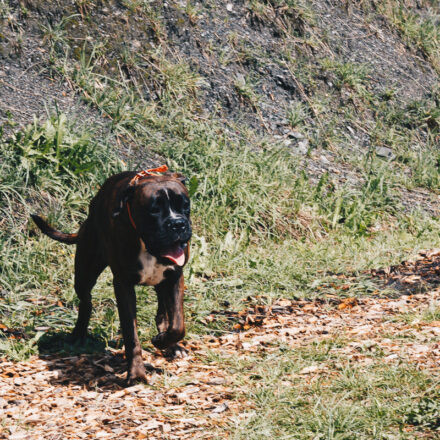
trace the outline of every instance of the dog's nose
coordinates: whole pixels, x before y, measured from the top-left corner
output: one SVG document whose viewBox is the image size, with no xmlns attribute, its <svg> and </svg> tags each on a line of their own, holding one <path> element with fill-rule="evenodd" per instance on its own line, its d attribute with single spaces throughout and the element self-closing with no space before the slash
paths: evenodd
<svg viewBox="0 0 440 440">
<path fill-rule="evenodd" d="M 185 220 L 182 218 L 176 218 L 178 219 L 169 220 L 167 225 L 168 229 L 174 232 L 180 232 L 184 230 L 185 230 L 187 224 Z"/>
</svg>

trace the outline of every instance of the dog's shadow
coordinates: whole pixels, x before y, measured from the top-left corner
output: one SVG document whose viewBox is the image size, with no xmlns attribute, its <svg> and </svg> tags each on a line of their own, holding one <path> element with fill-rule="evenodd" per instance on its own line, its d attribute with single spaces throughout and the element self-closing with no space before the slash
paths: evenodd
<svg viewBox="0 0 440 440">
<path fill-rule="evenodd" d="M 41 336 L 38 342 L 38 350 L 41 355 L 52 355 L 50 354 L 66 355 L 95 354 L 104 352 L 106 348 L 106 343 L 103 337 L 96 335 L 88 335 L 83 344 L 73 343 L 70 340 L 70 334 L 66 332 L 62 331 L 60 332 L 48 332 Z"/>
<path fill-rule="evenodd" d="M 108 349 L 105 341 L 102 337 L 94 335 L 88 337 L 84 344 L 73 344 L 69 342 L 69 334 L 64 332 L 48 333 L 42 336 L 38 342 L 40 358 L 45 361 L 47 366 L 53 373 L 49 381 L 52 385 L 71 386 L 77 386 L 90 390 L 95 390 L 99 388 L 103 390 L 116 390 L 127 386 L 125 378 L 127 365 L 122 350 L 112 350 Z M 147 372 L 163 374 L 163 370 L 146 363 Z"/>
</svg>

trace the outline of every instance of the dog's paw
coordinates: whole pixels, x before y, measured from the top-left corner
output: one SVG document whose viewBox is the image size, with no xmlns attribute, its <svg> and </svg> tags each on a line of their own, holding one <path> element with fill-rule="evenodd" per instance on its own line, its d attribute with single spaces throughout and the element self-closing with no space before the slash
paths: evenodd
<svg viewBox="0 0 440 440">
<path fill-rule="evenodd" d="M 189 356 L 189 352 L 182 346 L 178 344 L 176 344 L 164 350 L 164 356 L 172 360 L 185 358 Z"/>
<path fill-rule="evenodd" d="M 129 367 L 127 375 L 127 385 L 130 386 L 140 381 L 147 383 L 149 381 L 148 380 L 145 367 L 141 359 L 137 360 L 134 360 L 131 366 Z"/>
</svg>

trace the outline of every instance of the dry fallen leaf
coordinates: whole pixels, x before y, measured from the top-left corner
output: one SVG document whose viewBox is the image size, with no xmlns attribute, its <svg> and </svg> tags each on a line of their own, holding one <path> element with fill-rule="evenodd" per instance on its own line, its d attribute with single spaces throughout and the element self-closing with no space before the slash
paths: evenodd
<svg viewBox="0 0 440 440">
<path fill-rule="evenodd" d="M 226 402 L 216 407 L 211 410 L 212 413 L 217 414 L 223 413 L 223 412 L 228 410 L 229 408 L 228 404 Z"/>
<path fill-rule="evenodd" d="M 341 310 L 350 309 L 358 305 L 358 301 L 357 298 L 346 298 L 338 305 L 338 309 Z"/>
<path fill-rule="evenodd" d="M 298 374 L 303 375 L 315 373 L 321 371 L 321 367 L 317 365 L 311 365 L 313 366 L 306 367 L 301 370 Z"/>
</svg>

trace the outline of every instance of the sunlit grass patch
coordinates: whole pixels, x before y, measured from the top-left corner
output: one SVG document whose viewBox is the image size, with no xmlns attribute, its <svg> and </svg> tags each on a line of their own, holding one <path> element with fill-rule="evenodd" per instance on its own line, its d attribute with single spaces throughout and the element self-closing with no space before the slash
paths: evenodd
<svg viewBox="0 0 440 440">
<path fill-rule="evenodd" d="M 422 14 L 408 2 L 395 2 L 387 0 L 380 5 L 379 9 L 390 21 L 392 25 L 396 27 L 409 44 L 413 45 L 424 53 L 438 72 L 440 68 L 440 33 L 437 21 L 436 9 L 427 7 L 426 8 L 427 13 Z"/>
<path fill-rule="evenodd" d="M 323 355 L 328 365 L 320 369 L 313 367 L 322 362 L 321 352 L 311 348 L 287 352 L 279 352 L 276 357 L 254 360 L 252 371 L 257 373 L 248 393 L 256 407 L 247 414 L 246 418 L 236 420 L 233 426 L 234 438 L 286 438 L 303 439 L 316 438 L 347 439 L 358 438 L 365 439 L 376 438 L 385 439 L 392 438 L 407 439 L 414 438 L 415 430 L 426 430 L 429 438 L 429 430 L 436 426 L 437 420 L 432 398 L 430 406 L 425 396 L 431 395 L 439 381 L 426 375 L 412 366 L 404 364 L 396 367 L 383 365 L 377 361 L 369 366 L 358 366 L 354 363 L 346 363 L 343 358 L 337 357 L 332 361 L 328 355 Z M 297 374 L 298 366 L 303 367 L 304 374 Z"/>
</svg>

